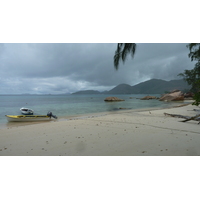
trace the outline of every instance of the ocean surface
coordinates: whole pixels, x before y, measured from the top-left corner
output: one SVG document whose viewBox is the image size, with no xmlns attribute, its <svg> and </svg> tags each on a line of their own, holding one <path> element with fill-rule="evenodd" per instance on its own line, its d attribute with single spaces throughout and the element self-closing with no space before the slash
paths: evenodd
<svg viewBox="0 0 200 200">
<path fill-rule="evenodd" d="M 104 99 L 110 95 L 97 94 L 99 95 L 0 95 L 0 126 L 5 125 L 13 122 L 7 122 L 5 115 L 21 115 L 20 108 L 25 107 L 30 108 L 34 110 L 34 114 L 46 115 L 48 111 L 50 111 L 59 118 L 64 118 L 70 116 L 74 116 L 88 114 L 115 111 L 120 110 L 120 108 L 131 109 L 157 108 L 165 108 L 180 104 L 180 102 L 163 102 L 156 100 L 142 100 L 138 99 L 147 96 L 144 94 L 130 95 L 111 95 L 126 100 L 119 102 L 105 102 Z M 153 96 L 161 97 L 160 96 L 153 94 Z"/>
</svg>

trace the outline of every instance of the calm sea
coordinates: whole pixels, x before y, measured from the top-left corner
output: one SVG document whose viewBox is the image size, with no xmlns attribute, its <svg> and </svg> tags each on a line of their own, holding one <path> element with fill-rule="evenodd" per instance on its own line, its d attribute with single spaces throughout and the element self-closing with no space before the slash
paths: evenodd
<svg viewBox="0 0 200 200">
<path fill-rule="evenodd" d="M 163 102 L 156 100 L 143 100 L 137 99 L 146 96 L 145 94 L 137 95 L 111 95 L 126 100 L 119 102 L 105 102 L 104 99 L 110 95 L 0 95 L 0 126 L 7 124 L 7 120 L 5 115 L 19 115 L 21 114 L 19 109 L 22 107 L 27 107 L 33 109 L 35 114 L 39 114 L 43 115 L 50 111 L 59 118 L 64 118 L 64 117 L 96 113 L 119 110 L 121 108 L 132 109 L 155 108 L 161 107 L 163 108 L 172 106 L 178 103 L 171 103 Z M 152 95 L 155 96 L 160 97 L 160 95 L 156 95 Z"/>
</svg>

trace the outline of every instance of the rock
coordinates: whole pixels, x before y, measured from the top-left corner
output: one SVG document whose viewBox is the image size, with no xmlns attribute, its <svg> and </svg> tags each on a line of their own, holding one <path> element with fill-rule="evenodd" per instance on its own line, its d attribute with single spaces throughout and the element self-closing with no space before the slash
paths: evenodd
<svg viewBox="0 0 200 200">
<path fill-rule="evenodd" d="M 140 99 L 141 100 L 145 100 L 156 99 L 160 99 L 154 96 L 146 96 Z"/>
<path fill-rule="evenodd" d="M 190 92 L 188 92 L 184 94 L 184 97 L 187 98 L 193 98 L 194 97 L 194 93 Z"/>
<path fill-rule="evenodd" d="M 106 97 L 108 98 L 104 99 L 104 101 L 112 102 L 113 101 L 125 101 L 122 99 L 120 99 L 116 97 Z"/>
<path fill-rule="evenodd" d="M 182 92 L 180 91 L 175 90 L 175 91 L 169 93 L 164 95 L 160 98 L 160 101 L 183 101 L 184 100 L 184 96 Z"/>
<path fill-rule="evenodd" d="M 184 101 L 184 96 L 179 96 L 175 98 L 170 101 Z"/>
</svg>

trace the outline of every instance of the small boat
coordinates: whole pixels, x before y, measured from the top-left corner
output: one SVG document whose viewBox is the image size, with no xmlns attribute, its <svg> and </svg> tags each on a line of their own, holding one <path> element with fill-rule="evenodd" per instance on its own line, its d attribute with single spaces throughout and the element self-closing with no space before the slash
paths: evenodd
<svg viewBox="0 0 200 200">
<path fill-rule="evenodd" d="M 23 115 L 33 115 L 34 111 L 31 109 L 22 107 L 20 110 Z"/>
<path fill-rule="evenodd" d="M 47 115 L 4 115 L 6 116 L 8 121 L 11 122 L 24 122 L 39 121 L 50 121 L 52 117 L 56 119 L 57 119 L 57 116 L 54 115 L 50 112 L 48 112 Z"/>
</svg>

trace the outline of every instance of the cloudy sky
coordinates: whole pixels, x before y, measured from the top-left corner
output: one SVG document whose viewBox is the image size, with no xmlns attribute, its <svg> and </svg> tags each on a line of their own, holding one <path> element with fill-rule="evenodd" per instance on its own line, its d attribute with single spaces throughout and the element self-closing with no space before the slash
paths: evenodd
<svg viewBox="0 0 200 200">
<path fill-rule="evenodd" d="M 185 43 L 136 43 L 137 47 L 134 59 L 129 56 L 125 64 L 121 63 L 117 72 L 113 64 L 113 58 L 117 43 L 0 43 L 0 94 L 18 94 L 22 93 L 41 94 L 45 93 L 50 94 L 71 93 L 77 91 L 90 89 L 102 91 L 111 89 L 117 85 L 123 83 L 134 85 L 153 78 L 168 80 L 179 79 L 177 75 L 187 69 L 191 69 L 195 66 L 188 57 L 189 51 Z"/>
</svg>

